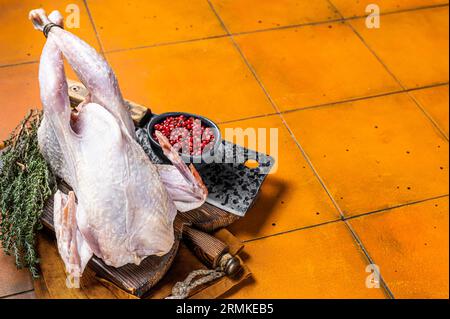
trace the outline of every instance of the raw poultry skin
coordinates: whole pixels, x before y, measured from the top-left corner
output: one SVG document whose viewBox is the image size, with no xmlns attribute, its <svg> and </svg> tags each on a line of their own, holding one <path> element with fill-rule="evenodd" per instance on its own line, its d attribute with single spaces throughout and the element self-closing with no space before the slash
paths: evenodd
<svg viewBox="0 0 450 319">
<path fill-rule="evenodd" d="M 39 72 L 40 93 L 44 111 L 44 117 L 38 132 L 39 145 L 44 156 L 56 174 L 67 182 L 74 190 L 67 195 L 59 191 L 55 195 L 54 220 L 59 252 L 65 264 L 68 275 L 73 279 L 79 278 L 93 253 L 108 265 L 119 267 L 129 263 L 139 264 L 146 257 L 152 255 L 164 255 L 170 250 L 174 242 L 173 223 L 177 210 L 186 211 L 199 207 L 206 199 L 207 191 L 194 167 L 189 168 L 185 165 L 164 136 L 157 134 L 164 152 L 174 165 L 153 165 L 136 140 L 133 122 L 121 95 L 115 75 L 106 61 L 90 46 L 74 35 L 58 27 L 53 27 L 50 31 L 41 56 Z M 67 60 L 90 93 L 88 99 L 79 105 L 76 111 L 71 111 L 66 80 L 64 70 L 63 55 Z M 31 10 L 29 17 L 37 30 L 42 30 L 45 25 L 52 22 L 62 26 L 62 16 L 55 10 L 47 17 L 43 9 Z"/>
</svg>

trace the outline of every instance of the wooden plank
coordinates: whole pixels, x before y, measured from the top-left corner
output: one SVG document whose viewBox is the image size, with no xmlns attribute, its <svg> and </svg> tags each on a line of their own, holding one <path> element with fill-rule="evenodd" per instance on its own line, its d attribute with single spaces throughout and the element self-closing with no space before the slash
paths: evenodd
<svg viewBox="0 0 450 319">
<path fill-rule="evenodd" d="M 42 286 L 38 287 L 35 281 L 35 290 L 37 298 L 80 298 L 135 299 L 137 297 L 125 291 L 107 280 L 96 276 L 92 270 L 87 268 L 83 276 L 81 283 L 81 289 L 68 289 L 65 285 L 65 277 L 64 266 L 57 251 L 56 244 L 53 238 L 47 234 L 41 234 L 39 237 L 39 251 L 42 257 L 43 268 L 40 281 Z M 206 269 L 205 265 L 200 262 L 193 253 L 183 244 L 181 244 L 172 266 L 160 282 L 148 292 L 145 298 L 156 299 L 164 298 L 170 295 L 172 289 L 176 282 L 183 281 L 190 272 L 199 269 Z M 191 293 L 190 298 L 217 298 L 252 275 L 247 266 L 243 264 L 243 273 L 236 279 L 224 277 L 212 283 L 200 287 Z M 215 233 L 216 237 L 224 240 L 226 244 L 230 247 L 230 252 L 241 251 L 243 246 L 241 242 L 225 229 L 223 229 Z"/>
<path fill-rule="evenodd" d="M 99 281 L 97 277 L 95 272 L 91 269 L 87 268 L 83 274 L 81 283 L 81 287 L 85 295 L 90 299 L 117 299 L 117 297 Z"/>
<path fill-rule="evenodd" d="M 45 284 L 49 298 L 68 299 L 86 299 L 87 296 L 82 289 L 68 289 L 66 285 L 66 277 L 64 265 L 59 255 L 56 244 L 54 239 L 41 233 L 38 239 L 38 251 L 41 252 L 40 259 L 41 275 Z"/>
<path fill-rule="evenodd" d="M 69 93 L 71 104 L 74 107 L 83 101 L 88 96 L 88 92 L 84 85 L 77 81 L 72 80 L 68 79 L 67 81 L 69 89 Z M 145 106 L 139 104 L 128 100 L 124 100 L 130 110 L 133 121 L 139 126 L 139 123 L 143 120 L 145 116 L 149 116 L 151 114 L 151 110 Z"/>
<path fill-rule="evenodd" d="M 176 239 L 174 245 L 169 253 L 161 257 L 155 256 L 150 256 L 143 260 L 140 265 L 128 264 L 122 267 L 116 268 L 107 265 L 99 258 L 94 256 L 89 262 L 88 267 L 94 271 L 99 277 L 105 279 L 126 292 L 139 297 L 143 296 L 161 280 L 173 263 L 179 247 L 179 243 L 183 235 L 185 228 L 187 239 L 191 248 L 201 258 L 208 264 L 215 268 L 219 259 L 223 253 L 229 250 L 223 241 L 201 231 L 189 228 L 191 215 L 196 217 L 191 219 L 198 223 L 202 223 L 198 216 L 206 215 L 204 224 L 206 228 L 221 227 L 229 226 L 220 222 L 228 223 L 228 219 L 224 218 L 224 214 L 230 214 L 216 208 L 210 210 L 209 206 L 213 207 L 212 205 L 206 204 L 200 208 L 202 212 L 184 215 L 180 213 L 177 216 L 174 223 L 175 237 Z M 45 205 L 44 212 L 41 218 L 44 225 L 49 230 L 54 231 L 53 222 L 53 198 L 50 198 Z M 71 188 L 61 180 L 58 188 L 66 194 Z M 231 253 L 238 252 L 235 239 L 231 248 Z M 227 242 L 234 238 L 230 236 L 225 238 Z M 217 220 L 213 217 L 217 214 Z"/>
</svg>

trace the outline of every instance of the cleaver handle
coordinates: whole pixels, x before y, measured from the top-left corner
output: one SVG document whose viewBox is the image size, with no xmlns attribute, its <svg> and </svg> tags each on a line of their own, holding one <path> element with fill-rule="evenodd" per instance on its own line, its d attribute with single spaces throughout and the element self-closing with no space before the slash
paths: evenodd
<svg viewBox="0 0 450 319">
<path fill-rule="evenodd" d="M 184 241 L 187 245 L 204 264 L 210 268 L 214 269 L 219 267 L 229 276 L 234 276 L 240 272 L 241 266 L 239 259 L 228 254 L 229 247 L 224 243 L 218 239 L 202 231 L 184 225 L 182 237 Z"/>
</svg>

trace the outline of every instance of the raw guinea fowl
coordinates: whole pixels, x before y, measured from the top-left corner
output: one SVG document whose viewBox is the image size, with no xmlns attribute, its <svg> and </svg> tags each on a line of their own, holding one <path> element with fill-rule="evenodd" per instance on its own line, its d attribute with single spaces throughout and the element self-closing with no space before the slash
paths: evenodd
<svg viewBox="0 0 450 319">
<path fill-rule="evenodd" d="M 139 264 L 146 256 L 167 254 L 174 242 L 173 222 L 177 211 L 186 211 L 199 207 L 206 199 L 207 191 L 200 177 L 193 167 L 187 167 L 162 134 L 157 135 L 165 154 L 175 165 L 153 165 L 136 141 L 134 127 L 129 112 L 124 103 L 115 75 L 106 61 L 94 49 L 71 33 L 55 26 L 50 29 L 40 60 L 39 75 L 40 91 L 44 112 L 43 120 L 38 132 L 39 147 L 55 173 L 69 184 L 74 190 L 67 195 L 59 191 L 55 194 L 54 222 L 59 252 L 65 264 L 69 278 L 75 279 L 81 276 L 86 265 L 93 254 L 100 258 L 108 265 L 119 267 L 129 263 Z M 90 93 L 89 97 L 73 111 L 70 106 L 67 84 L 64 71 L 63 55 L 67 60 Z M 55 10 L 47 17 L 43 9 L 31 10 L 29 17 L 37 30 L 43 31 L 45 26 L 51 23 L 62 26 L 62 16 Z"/>
</svg>

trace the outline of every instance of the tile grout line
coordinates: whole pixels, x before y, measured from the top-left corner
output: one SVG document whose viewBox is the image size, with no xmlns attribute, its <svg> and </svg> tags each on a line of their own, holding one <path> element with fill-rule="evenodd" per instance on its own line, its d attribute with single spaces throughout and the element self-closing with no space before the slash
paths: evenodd
<svg viewBox="0 0 450 319">
<path fill-rule="evenodd" d="M 414 103 L 424 115 L 447 141 L 449 141 L 449 137 L 436 121 L 426 110 L 418 100 L 412 95 L 410 91 L 406 92 L 406 93 L 408 96 Z"/>
<path fill-rule="evenodd" d="M 321 223 L 305 226 L 277 233 L 259 237 L 245 240 L 241 241 L 244 243 L 248 243 L 273 237 L 275 237 L 286 234 L 319 227 L 325 225 L 343 222 L 350 232 L 352 237 L 365 256 L 367 260 L 370 264 L 375 264 L 356 232 L 351 226 L 349 222 L 350 220 L 363 217 L 368 216 L 379 213 L 388 212 L 400 208 L 404 207 L 411 206 L 438 199 L 442 198 L 449 197 L 449 194 L 434 197 L 416 201 L 399 205 L 384 209 L 377 210 L 353 216 L 345 217 L 347 218 L 328 221 Z M 392 292 L 382 277 L 380 273 L 376 271 L 380 279 L 380 283 L 383 287 L 386 293 L 389 297 L 393 299 L 395 298 Z"/>
<path fill-rule="evenodd" d="M 263 32 L 267 32 L 279 30 L 283 30 L 293 28 L 320 25 L 330 23 L 344 22 L 350 20 L 354 20 L 367 18 L 368 14 L 366 15 L 362 15 L 346 17 L 341 16 L 341 18 L 330 19 L 326 20 L 321 20 L 317 21 L 286 25 L 275 27 L 259 29 L 230 33 L 234 36 L 238 36 L 250 34 Z M 409 12 L 411 12 L 432 9 L 444 7 L 448 7 L 450 5 L 447 3 L 441 4 L 426 6 L 421 6 L 412 8 L 408 8 L 380 13 L 380 16 L 384 16 Z"/>
<path fill-rule="evenodd" d="M 242 118 L 235 119 L 223 121 L 221 122 L 215 122 L 219 125 L 223 124 L 227 124 L 242 121 L 256 119 L 278 115 L 278 113 L 274 112 L 270 113 L 263 114 L 250 116 Z"/>
<path fill-rule="evenodd" d="M 431 123 L 447 141 L 449 140 L 447 135 L 445 133 L 439 126 L 437 123 L 409 92 L 407 88 L 400 80 L 390 69 L 387 65 L 375 51 L 367 42 L 363 37 L 353 26 L 349 21 L 350 20 L 345 20 L 344 16 L 340 12 L 337 8 L 332 2 L 332 0 L 327 0 L 332 7 L 341 17 L 346 25 L 350 27 L 350 28 L 354 33 L 371 53 L 398 84 L 402 89 L 414 103 L 422 113 Z M 411 10 L 407 12 L 414 11 Z"/>
<path fill-rule="evenodd" d="M 221 34 L 219 35 L 215 35 L 204 37 L 190 39 L 165 42 L 156 43 L 152 44 L 129 48 L 118 49 L 108 50 L 110 51 L 105 51 L 105 54 L 112 54 L 122 52 L 130 51 L 139 50 L 158 47 L 163 47 L 167 46 L 183 44 L 188 43 L 197 42 L 216 39 L 225 38 L 229 37 L 229 35 L 227 34 Z"/>
<path fill-rule="evenodd" d="M 246 243 L 278 236 L 283 235 L 287 233 L 290 233 L 304 230 L 319 227 L 325 225 L 339 222 L 350 221 L 350 220 L 364 217 L 388 212 L 405 207 L 412 206 L 443 198 L 449 197 L 449 194 L 442 195 L 410 202 L 401 204 L 394 206 L 382 209 L 380 209 L 346 217 L 343 219 L 336 219 L 315 224 L 300 227 L 267 235 L 259 237 L 251 238 L 252 239 L 243 240 L 244 243 Z"/>
<path fill-rule="evenodd" d="M 352 236 L 369 262 L 373 265 L 373 261 L 357 235 L 351 227 L 350 228 L 340 207 L 334 198 L 315 168 L 305 151 L 296 138 L 280 111 L 276 104 L 259 78 L 255 70 L 247 59 L 232 35 L 229 36 L 237 50 L 252 73 L 254 77 L 266 95 L 273 108 L 277 112 L 286 128 L 289 132 L 292 138 L 315 175 L 322 187 L 325 191 L 340 215 L 340 219 L 346 224 Z M 224 22 L 214 8 L 210 0 L 207 0 L 212 10 L 220 22 L 226 32 L 230 34 Z M 389 288 L 380 275 L 380 279 L 385 292 L 386 292 L 392 300 L 394 297 Z M 339 15 L 340 13 L 336 10 Z"/>
<path fill-rule="evenodd" d="M 448 197 L 449 193 L 444 195 L 442 195 L 426 199 L 399 205 L 398 206 L 374 211 L 358 215 L 352 216 L 345 218 L 344 222 L 351 233 L 354 239 L 357 243 L 366 257 L 370 264 L 377 265 L 371 257 L 358 235 L 349 222 L 350 220 L 362 217 L 369 216 L 374 214 L 388 212 L 392 210 L 404 207 L 411 206 L 438 199 Z M 377 268 L 374 268 L 374 272 L 378 275 L 380 280 L 380 284 L 391 299 L 396 299 L 393 293 L 380 273 Z"/>
<path fill-rule="evenodd" d="M 240 118 L 217 122 L 217 124 L 227 124 L 242 121 L 261 118 L 281 114 L 286 114 L 299 112 L 307 110 L 315 109 L 333 106 L 343 104 L 361 101 L 374 99 L 392 95 L 403 94 L 410 92 L 422 90 L 439 87 L 445 86 L 449 85 L 449 82 L 440 83 L 409 89 L 405 91 L 401 90 L 378 94 L 341 100 L 320 104 L 302 107 L 286 110 L 284 111 L 261 114 Z"/>
<path fill-rule="evenodd" d="M 272 98 L 259 78 L 256 73 L 256 72 L 247 59 L 239 46 L 235 40 L 234 37 L 229 31 L 224 22 L 215 9 L 213 5 L 210 0 L 207 0 L 208 4 L 220 23 L 222 27 L 228 35 L 233 45 L 237 51 L 240 56 L 242 60 L 250 71 L 265 95 L 268 101 L 272 106 L 275 112 L 274 115 L 278 114 L 279 116 L 280 112 L 276 106 Z"/>
<path fill-rule="evenodd" d="M 358 97 L 346 99 L 314 105 L 302 107 L 295 108 L 279 112 L 282 114 L 285 114 L 307 110 L 337 105 L 355 102 L 373 99 L 380 98 L 386 96 L 388 96 L 400 94 L 404 94 L 409 92 L 427 89 L 444 86 L 449 85 L 449 82 L 440 82 L 442 83 L 437 83 L 409 89 L 404 90 L 400 90 L 383 93 L 372 95 Z"/>
<path fill-rule="evenodd" d="M 112 53 L 135 50 L 178 44 L 188 43 L 206 40 L 251 34 L 255 33 L 266 32 L 302 27 L 320 25 L 330 23 L 344 22 L 348 20 L 353 20 L 366 18 L 368 16 L 356 16 L 346 18 L 342 17 L 337 19 L 323 20 L 313 22 L 294 24 L 271 28 L 260 29 L 248 31 L 238 32 L 233 33 L 229 32 L 227 27 L 223 23 L 223 21 L 220 21 L 224 29 L 227 30 L 227 34 L 183 40 L 168 42 L 164 42 L 141 46 L 137 47 L 120 49 L 105 51 L 105 53 Z M 413 8 L 409 8 L 380 14 L 382 16 L 414 11 L 418 11 L 448 6 L 448 2 L 447 4 L 443 4 L 431 6 L 426 6 Z M 213 9 L 212 9 L 216 15 L 217 17 L 217 12 Z"/>
<path fill-rule="evenodd" d="M 310 159 L 303 148 L 298 141 L 284 118 L 278 107 L 266 88 L 257 74 L 255 70 L 248 60 L 238 44 L 235 40 L 233 35 L 229 31 L 224 22 L 215 9 L 210 0 L 207 0 L 212 10 L 222 25 L 225 30 L 230 36 L 230 38 L 233 44 L 250 71 L 257 82 L 270 103 L 288 131 L 296 144 L 305 160 L 312 170 L 314 174 L 332 202 L 339 214 L 342 220 L 344 216 L 339 206 L 333 197 L 315 168 Z"/>
<path fill-rule="evenodd" d="M 248 60 L 238 44 L 228 30 L 224 22 L 219 15 L 210 1 L 211 0 L 207 0 L 211 8 L 211 9 L 218 19 L 227 33 L 230 34 L 230 38 L 233 44 L 240 55 L 244 62 L 247 66 L 269 101 L 286 128 L 299 149 L 302 155 L 312 170 L 315 176 L 327 194 L 340 216 L 342 221 L 345 217 L 341 209 L 333 197 L 315 168 L 310 159 L 303 148 L 298 141 L 287 123 L 275 102 L 267 90 L 253 67 Z"/>
<path fill-rule="evenodd" d="M 404 90 L 400 90 L 377 94 L 375 95 L 364 96 L 353 98 L 329 102 L 321 104 L 299 107 L 279 112 L 282 114 L 286 114 L 327 107 L 343 104 L 367 100 L 379 98 L 381 97 L 394 95 L 434 88 L 448 86 L 450 82 L 442 82 L 433 84 L 411 88 Z M 217 124 L 227 124 L 242 121 L 261 118 L 273 116 L 280 113 L 275 112 L 271 112 L 273 113 L 259 114 L 255 115 L 246 117 L 217 122 Z M 33 61 L 31 62 L 26 62 L 9 65 L 0 65 L 0 68 L 12 67 L 30 64 L 38 63 L 40 61 Z"/>
<path fill-rule="evenodd" d="M 113 53 L 126 51 L 137 50 L 148 48 L 178 44 L 188 43 L 206 40 L 229 37 L 264 32 L 288 29 L 293 28 L 301 27 L 318 25 L 330 23 L 344 22 L 347 20 L 352 20 L 361 19 L 368 16 L 356 16 L 346 18 L 342 17 L 337 19 L 323 20 L 313 22 L 294 24 L 271 28 L 259 29 L 250 31 L 246 31 L 233 33 L 229 32 L 227 27 L 223 23 L 221 20 L 222 27 L 227 31 L 227 34 L 204 37 L 185 40 L 174 41 L 170 42 L 164 42 L 141 46 L 137 47 L 120 49 L 105 51 L 105 53 Z M 448 6 L 450 4 L 446 3 L 447 4 L 441 4 L 429 6 L 425 6 L 394 11 L 389 12 L 380 14 L 381 16 L 388 15 L 396 14 L 406 12 L 417 11 L 436 8 Z M 215 9 L 212 9 L 216 15 L 217 17 L 217 13 Z M 207 0 L 210 6 L 213 5 Z"/>
<path fill-rule="evenodd" d="M 210 0 L 206 0 L 209 6 L 212 11 L 212 12 L 216 17 L 218 21 L 221 25 L 223 29 L 226 33 L 228 36 L 232 36 L 232 34 L 229 30 L 224 21 L 220 16 L 214 6 Z"/>
<path fill-rule="evenodd" d="M 265 239 L 282 235 L 286 234 L 314 228 L 330 224 L 338 223 L 342 222 L 349 231 L 352 238 L 354 239 L 355 243 L 359 248 L 370 265 L 376 265 L 376 264 L 368 253 L 365 247 L 360 239 L 356 233 L 347 220 L 343 219 L 337 219 L 339 220 L 334 220 L 318 224 L 303 227 L 270 235 L 259 237 L 254 239 L 246 240 L 241 241 L 245 244 L 247 243 Z M 390 299 L 395 299 L 394 295 L 390 289 L 387 285 L 380 272 L 374 267 L 374 274 L 375 272 L 380 280 L 380 284 L 387 295 Z"/>
<path fill-rule="evenodd" d="M 361 101 L 379 98 L 381 97 L 400 94 L 428 89 L 445 86 L 449 86 L 449 82 L 442 82 L 409 89 L 405 90 L 406 91 L 401 90 L 384 93 L 373 95 L 342 100 L 336 101 L 320 104 L 302 107 L 287 110 L 283 111 L 263 114 L 256 115 L 240 118 L 217 122 L 217 124 L 227 124 L 242 121 L 261 118 L 268 117 L 280 114 L 286 114 L 304 111 L 314 109 L 333 106 L 343 104 Z"/>
<path fill-rule="evenodd" d="M 336 19 L 321 20 L 317 21 L 286 25 L 268 28 L 257 29 L 248 31 L 242 31 L 238 32 L 230 33 L 230 35 L 235 36 L 240 36 L 258 33 L 275 31 L 282 30 L 297 28 L 327 24 L 330 24 L 342 22 L 344 20 L 341 18 L 334 18 Z"/>
<path fill-rule="evenodd" d="M 345 220 L 349 220 L 367 216 L 380 213 L 387 212 L 394 209 L 398 209 L 400 208 L 407 207 L 439 199 L 447 197 L 449 197 L 449 194 L 442 194 L 444 195 L 440 195 L 429 198 L 414 201 L 408 202 L 391 207 L 384 208 L 368 212 L 349 216 L 345 218 Z"/>
<path fill-rule="evenodd" d="M 258 237 L 253 238 L 245 240 L 242 240 L 243 243 L 247 243 L 261 240 L 273 237 L 275 237 L 283 235 L 290 233 L 298 232 L 304 230 L 315 228 L 326 225 L 340 222 L 344 221 L 340 218 L 336 219 L 334 219 L 329 221 L 321 222 L 321 223 L 304 226 L 276 233 Z"/>
<path fill-rule="evenodd" d="M 256 33 L 273 31 L 294 28 L 332 23 L 342 22 L 352 20 L 362 19 L 367 17 L 367 15 L 357 16 L 326 20 L 322 20 L 314 22 L 287 25 L 278 27 L 253 30 L 206 37 L 197 38 L 185 40 L 158 43 L 136 47 L 111 50 L 106 51 L 104 49 L 97 31 L 91 14 L 87 4 L 87 0 L 83 0 L 88 12 L 89 18 L 95 32 L 96 37 L 102 52 L 102 53 L 106 54 L 120 52 L 137 50 L 156 47 L 180 44 L 228 37 L 233 36 L 237 36 Z M 380 14 L 380 16 L 390 15 L 408 12 L 425 10 L 443 7 L 448 7 L 449 3 L 440 4 L 427 6 L 423 6 L 392 11 Z M 0 65 L 0 68 L 25 64 L 37 63 L 39 61 L 26 61 L 28 62 L 23 62 Z"/>
<path fill-rule="evenodd" d="M 226 121 L 218 123 L 222 124 L 249 119 L 275 115 L 329 106 L 385 96 L 403 93 L 407 93 L 410 98 L 427 118 L 428 118 L 444 138 L 449 141 L 448 135 L 444 132 L 433 118 L 417 100 L 408 92 L 447 84 L 449 82 L 433 84 L 415 88 L 407 89 L 403 85 L 387 67 L 384 63 L 368 45 L 355 29 L 349 24 L 348 24 L 354 32 L 394 79 L 401 86 L 402 90 L 389 92 L 370 96 L 359 97 L 326 103 L 322 104 L 296 108 L 284 111 L 277 110 L 277 113 L 271 113 Z M 333 4 L 329 1 L 330 4 L 341 17 L 340 19 L 334 19 L 295 25 L 283 26 L 276 28 L 271 28 L 239 33 L 230 33 L 228 29 L 214 8 L 210 1 L 208 1 L 209 5 L 220 22 L 227 34 L 202 38 L 162 43 L 139 47 L 107 51 L 104 51 L 103 46 L 100 39 L 92 16 L 86 0 L 83 0 L 85 6 L 98 43 L 102 54 L 128 51 L 155 47 L 173 45 L 212 39 L 230 37 L 236 48 L 240 51 L 237 44 L 233 38 L 233 36 L 237 35 L 268 31 L 274 30 L 329 23 L 359 19 L 367 16 L 358 16 L 346 18 L 342 16 Z M 385 15 L 444 7 L 448 6 L 448 3 L 441 4 L 411 8 L 395 11 L 385 13 L 380 15 Z M 35 61 L 30 61 L 11 64 L 0 65 L 0 68 L 12 67 L 16 66 L 39 63 L 36 59 Z M 241 52 L 239 52 L 247 66 L 253 71 L 251 66 L 249 66 L 246 59 Z M 259 83 L 265 92 L 266 90 L 263 85 Z M 269 95 L 269 102 L 273 102 Z"/>
<path fill-rule="evenodd" d="M 356 232 L 348 221 L 349 220 L 345 220 L 343 221 L 347 228 L 350 232 L 356 243 L 361 250 L 365 256 L 370 265 L 377 265 L 374 261 L 370 255 L 359 237 Z M 380 281 L 380 284 L 383 289 L 387 295 L 390 299 L 395 299 L 395 297 L 393 293 L 387 284 L 383 277 L 376 267 L 374 269 L 374 274 L 377 274 Z"/>
<path fill-rule="evenodd" d="M 83 0 L 84 5 L 86 9 L 88 15 L 89 21 L 92 27 L 97 41 L 99 46 L 100 52 L 103 56 L 106 52 L 104 50 L 103 46 L 96 28 L 94 21 L 87 3 L 87 0 Z M 28 61 L 15 63 L 7 64 L 0 64 L 0 68 L 12 67 L 17 66 L 30 64 L 34 64 L 39 62 L 39 60 L 31 60 L 33 61 Z"/>
<path fill-rule="evenodd" d="M 286 128 L 290 134 L 292 139 L 299 149 L 302 155 L 311 169 L 329 198 L 332 202 L 335 208 L 338 212 L 340 216 L 340 220 L 345 222 L 344 219 L 345 217 L 341 209 L 333 197 L 321 178 L 313 165 L 311 161 L 302 147 L 295 137 L 292 131 L 288 125 L 276 104 L 258 76 L 255 70 L 247 59 L 239 46 L 235 40 L 233 36 L 230 36 L 234 46 L 241 56 L 247 66 L 253 75 L 255 79 L 265 94 L 274 109 L 277 113 Z M 214 8 L 210 0 L 207 0 L 212 10 L 228 34 L 230 34 L 224 22 Z M 386 288 L 385 291 L 389 291 Z M 366 253 L 366 258 L 368 257 Z"/>
<path fill-rule="evenodd" d="M 94 22 L 87 5 L 87 0 L 83 0 L 87 9 L 91 23 L 95 32 L 96 37 L 102 52 L 105 54 L 129 51 L 151 48 L 162 46 L 166 46 L 186 43 L 230 37 L 231 36 L 237 36 L 256 33 L 265 32 L 310 26 L 332 23 L 342 22 L 366 18 L 367 15 L 335 19 L 304 23 L 287 25 L 278 27 L 253 30 L 212 36 L 168 42 L 164 42 L 129 48 L 117 49 L 105 51 L 104 49 L 96 29 Z M 381 13 L 380 16 L 398 14 L 406 12 L 418 11 L 449 6 L 446 2 L 445 4 L 441 4 L 411 8 Z M 0 68 L 16 66 L 17 65 L 38 63 L 37 60 L 0 65 Z"/>
<path fill-rule="evenodd" d="M 368 44 L 362 36 L 357 31 L 351 24 L 344 20 L 344 22 L 353 32 L 360 40 L 363 44 L 378 61 L 384 68 L 389 74 L 397 83 L 401 88 L 405 92 L 406 88 L 402 83 L 396 76 L 387 66 L 384 62 L 375 52 Z M 343 18 L 342 14 L 339 11 L 330 0 L 327 0 L 328 2 L 339 15 Z"/>
<path fill-rule="evenodd" d="M 100 50 L 102 55 L 104 56 L 105 54 L 104 48 L 102 42 L 101 42 L 99 34 L 98 34 L 96 26 L 94 22 L 93 17 L 90 10 L 88 5 L 87 0 L 83 0 L 84 5 L 86 9 L 89 19 L 94 31 L 97 41 L 99 45 Z"/>
<path fill-rule="evenodd" d="M 368 251 L 359 237 L 356 232 L 347 220 L 344 220 L 344 222 L 351 235 L 358 245 L 365 256 L 367 260 L 370 264 L 375 264 L 374 260 L 370 255 Z M 385 68 L 388 73 L 393 77 L 393 79 L 397 81 L 402 89 L 405 90 L 405 88 L 399 80 L 395 76 L 387 67 L 384 63 L 367 44 L 359 33 L 358 34 L 351 24 L 346 21 L 343 22 L 352 29 L 354 33 L 366 47 Z M 395 299 L 394 295 L 381 275 L 376 268 L 373 273 L 377 273 L 379 277 L 381 285 L 386 293 L 390 299 Z M 343 16 L 337 8 L 332 2 L 331 0 L 326 0 L 330 5 L 336 12 L 339 15 L 343 18 Z"/>
</svg>

